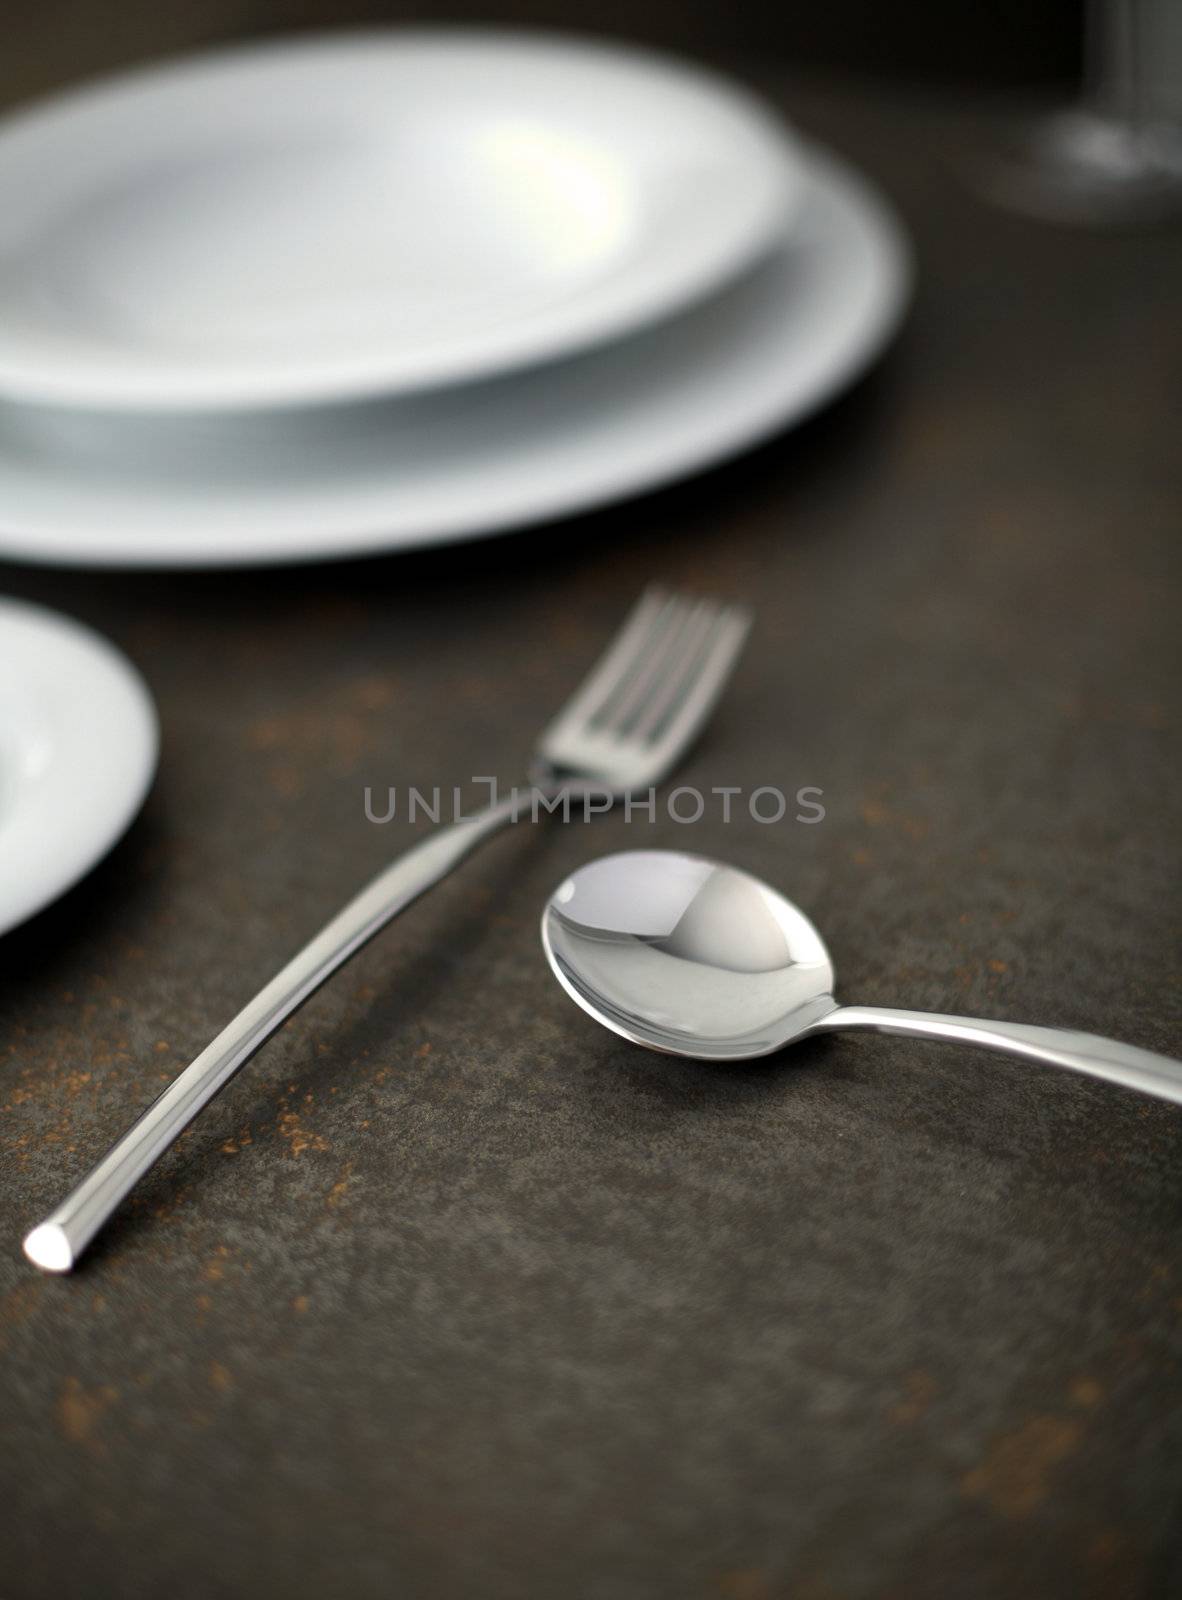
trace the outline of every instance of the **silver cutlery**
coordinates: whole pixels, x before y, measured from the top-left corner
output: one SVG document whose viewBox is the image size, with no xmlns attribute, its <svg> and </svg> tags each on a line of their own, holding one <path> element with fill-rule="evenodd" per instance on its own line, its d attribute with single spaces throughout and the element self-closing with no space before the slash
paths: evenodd
<svg viewBox="0 0 1182 1600">
<path fill-rule="evenodd" d="M 631 1041 L 662 1052 L 719 1062 L 737 1062 L 770 1054 L 799 1039 L 834 1030 L 859 1028 L 980 1046 L 1096 1077 L 1182 1105 L 1182 1062 L 1083 1032 L 898 1009 L 839 1005 L 834 996 L 834 972 L 821 937 L 805 915 L 780 894 L 742 871 L 679 852 L 643 851 L 612 855 L 583 867 L 556 890 L 543 912 L 542 941 L 551 967 L 566 992 L 597 1021 Z"/>
<path fill-rule="evenodd" d="M 666 776 L 697 734 L 729 678 L 748 631 L 750 617 L 739 607 L 653 590 L 646 591 L 602 659 L 538 741 L 527 775 L 532 790 L 551 803 L 565 793 L 614 803 L 649 790 Z M 119 1203 L 200 1112 L 276 1030 L 322 983 L 404 908 L 451 872 L 477 845 L 522 816 L 521 794 L 514 790 L 477 814 L 436 830 L 379 874 L 256 995 L 141 1116 L 54 1212 L 26 1236 L 23 1249 L 32 1262 L 46 1271 L 68 1272 Z"/>
</svg>

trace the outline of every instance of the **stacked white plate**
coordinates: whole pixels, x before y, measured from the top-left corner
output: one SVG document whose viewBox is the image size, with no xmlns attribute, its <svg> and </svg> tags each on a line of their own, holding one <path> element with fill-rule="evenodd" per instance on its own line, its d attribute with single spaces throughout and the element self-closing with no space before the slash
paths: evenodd
<svg viewBox="0 0 1182 1600">
<path fill-rule="evenodd" d="M 764 106 L 727 81 L 630 49 L 519 34 L 404 31 L 316 38 L 228 52 L 132 75 L 59 98 L 0 123 L 0 555 L 79 564 L 192 565 L 294 560 L 400 548 L 502 530 L 599 505 L 719 461 L 799 419 L 851 380 L 876 354 L 901 315 L 909 279 L 907 247 L 887 206 L 841 162 L 797 140 Z"/>
</svg>

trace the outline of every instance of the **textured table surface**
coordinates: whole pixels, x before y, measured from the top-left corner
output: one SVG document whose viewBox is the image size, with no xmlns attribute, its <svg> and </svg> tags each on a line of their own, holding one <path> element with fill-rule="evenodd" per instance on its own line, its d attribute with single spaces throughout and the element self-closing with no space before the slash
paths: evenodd
<svg viewBox="0 0 1182 1600">
<path fill-rule="evenodd" d="M 0 944 L 0 1596 L 46 1596 L 693 1600 L 1164 1596 L 1182 1589 L 1182 1113 L 1112 1088 L 956 1048 L 850 1034 L 751 1069 L 716 1071 L 641 1054 L 593 1026 L 548 980 L 535 932 L 544 895 L 591 854 L 651 842 L 721 854 L 784 887 L 822 926 L 848 998 L 1072 1025 L 1179 1053 L 1177 648 L 1182 232 L 1097 236 L 1040 226 L 985 208 L 965 180 L 986 143 L 982 118 L 901 98 L 785 90 L 787 109 L 882 181 L 916 237 L 921 285 L 905 334 L 878 372 L 826 415 L 726 470 L 602 515 L 426 556 L 260 575 L 90 576 L 4 566 L 0 587 L 84 617 L 130 652 L 156 692 L 164 728 L 160 777 L 130 834 L 83 886 Z M 740 674 L 683 781 L 825 791 L 821 825 L 607 820 L 512 832 L 390 929 L 285 1028 L 143 1184 L 76 1276 L 39 1278 L 19 1255 L 19 1236 L 308 933 L 419 829 L 365 821 L 363 789 L 515 777 L 535 724 L 571 687 L 644 582 L 652 578 L 752 601 L 759 620 Z"/>
</svg>

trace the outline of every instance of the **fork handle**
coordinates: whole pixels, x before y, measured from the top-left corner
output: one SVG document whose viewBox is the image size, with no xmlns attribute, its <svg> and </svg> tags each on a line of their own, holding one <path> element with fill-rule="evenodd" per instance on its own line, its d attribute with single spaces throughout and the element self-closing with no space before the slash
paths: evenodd
<svg viewBox="0 0 1182 1600">
<path fill-rule="evenodd" d="M 1005 1052 L 1108 1081 L 1182 1105 L 1182 1063 L 1140 1048 L 1080 1031 L 888 1008 L 843 1006 L 827 1014 L 816 1026 L 816 1031 L 862 1028 L 914 1037 L 931 1037 Z"/>
<path fill-rule="evenodd" d="M 518 797 L 513 793 L 472 816 L 436 830 L 381 872 L 290 960 L 144 1112 L 52 1214 L 30 1232 L 24 1242 L 25 1254 L 38 1266 L 47 1271 L 68 1272 L 129 1191 L 258 1049 L 326 980 L 398 913 L 450 873 L 475 847 L 517 817 Z"/>
</svg>

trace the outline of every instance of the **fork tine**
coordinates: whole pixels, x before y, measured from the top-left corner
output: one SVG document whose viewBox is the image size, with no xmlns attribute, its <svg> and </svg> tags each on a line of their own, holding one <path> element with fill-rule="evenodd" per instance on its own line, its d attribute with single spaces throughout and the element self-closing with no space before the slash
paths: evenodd
<svg viewBox="0 0 1182 1600">
<path fill-rule="evenodd" d="M 574 728 L 584 726 L 629 677 L 661 632 L 675 598 L 671 594 L 657 586 L 651 586 L 644 591 L 615 638 L 580 686 L 562 708 L 547 731 L 546 738 L 557 737 Z"/>
<path fill-rule="evenodd" d="M 707 657 L 712 640 L 724 620 L 724 611 L 716 605 L 703 603 L 695 609 L 689 624 L 680 637 L 678 655 L 668 661 L 659 679 L 651 684 L 649 693 L 627 731 L 633 737 L 644 740 L 650 739 L 665 723 L 692 686 Z"/>
<path fill-rule="evenodd" d="M 671 712 L 664 726 L 656 726 L 653 731 L 659 747 L 670 752 L 679 752 L 688 745 L 710 713 L 729 679 L 736 660 L 744 644 L 751 625 L 751 613 L 738 605 L 722 608 L 720 624 L 710 641 L 681 700 Z"/>
<path fill-rule="evenodd" d="M 584 773 L 619 793 L 656 781 L 689 743 L 722 692 L 749 629 L 749 615 L 743 607 L 651 589 L 646 591 L 603 657 L 542 735 L 535 748 L 545 767 Z"/>
<path fill-rule="evenodd" d="M 602 732 L 625 737 L 653 695 L 666 680 L 684 654 L 687 640 L 692 633 L 702 605 L 675 595 L 670 599 L 670 608 L 664 619 L 665 625 L 633 672 L 594 717 L 593 722 Z"/>
</svg>

